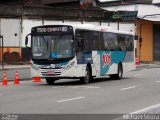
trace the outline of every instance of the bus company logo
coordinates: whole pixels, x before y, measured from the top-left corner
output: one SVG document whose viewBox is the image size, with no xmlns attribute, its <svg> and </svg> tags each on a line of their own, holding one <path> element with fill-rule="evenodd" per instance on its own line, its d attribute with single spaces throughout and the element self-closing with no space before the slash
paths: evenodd
<svg viewBox="0 0 160 120">
<path fill-rule="evenodd" d="M 102 57 L 102 63 L 104 68 L 105 65 L 109 65 L 111 62 L 111 53 L 107 54 L 104 54 L 103 52 Z"/>
</svg>

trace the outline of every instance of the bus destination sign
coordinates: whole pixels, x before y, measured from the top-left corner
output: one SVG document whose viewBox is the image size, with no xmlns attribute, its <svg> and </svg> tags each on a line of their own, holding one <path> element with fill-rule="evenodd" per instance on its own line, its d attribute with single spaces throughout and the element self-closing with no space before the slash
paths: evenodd
<svg viewBox="0 0 160 120">
<path fill-rule="evenodd" d="M 36 27 L 32 29 L 32 32 L 41 33 L 46 33 L 59 32 L 72 32 L 72 27 L 64 26 L 48 26 L 44 27 Z"/>
</svg>

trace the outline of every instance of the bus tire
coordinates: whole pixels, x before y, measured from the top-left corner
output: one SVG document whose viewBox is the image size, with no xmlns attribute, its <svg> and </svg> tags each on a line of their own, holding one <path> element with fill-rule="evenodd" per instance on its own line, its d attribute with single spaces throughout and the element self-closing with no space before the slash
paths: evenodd
<svg viewBox="0 0 160 120">
<path fill-rule="evenodd" d="M 85 76 L 81 78 L 80 79 L 81 83 L 86 84 L 90 82 L 92 78 L 91 73 L 91 71 L 89 67 L 88 66 L 86 67 Z"/>
<path fill-rule="evenodd" d="M 121 64 L 118 65 L 118 70 L 117 74 L 110 75 L 110 78 L 113 79 L 120 80 L 122 78 L 123 74 L 123 68 Z"/>
<path fill-rule="evenodd" d="M 123 76 L 123 68 L 121 64 L 118 65 L 118 70 L 117 79 L 121 79 Z"/>
<path fill-rule="evenodd" d="M 54 85 L 55 81 L 55 79 L 49 77 L 47 78 L 46 79 L 47 84 L 52 85 Z"/>
</svg>

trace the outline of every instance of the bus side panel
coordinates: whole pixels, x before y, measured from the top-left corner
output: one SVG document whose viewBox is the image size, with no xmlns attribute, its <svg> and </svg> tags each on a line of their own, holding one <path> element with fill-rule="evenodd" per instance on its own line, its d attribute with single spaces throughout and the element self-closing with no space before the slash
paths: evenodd
<svg viewBox="0 0 160 120">
<path fill-rule="evenodd" d="M 126 56 L 123 63 L 122 62 L 123 68 L 123 72 L 128 72 L 132 70 L 136 69 L 136 67 L 134 63 L 134 52 L 132 51 L 128 51 L 130 52 L 126 52 Z"/>
<path fill-rule="evenodd" d="M 94 76 L 99 77 L 100 75 L 100 53 L 99 55 L 97 51 L 93 51 L 92 54 L 92 58 L 93 62 L 92 67 L 92 76 Z"/>
<path fill-rule="evenodd" d="M 134 63 L 131 62 L 125 63 L 126 62 L 122 63 L 123 67 L 123 72 L 125 73 L 136 69 L 136 67 Z"/>
<path fill-rule="evenodd" d="M 118 64 L 114 63 L 115 64 L 110 65 L 108 72 L 107 71 L 106 75 L 117 74 L 118 68 Z"/>
<path fill-rule="evenodd" d="M 100 70 L 101 76 L 105 76 L 109 74 L 117 74 L 118 64 L 119 63 L 121 62 L 122 64 L 125 58 L 126 54 L 126 53 L 125 51 L 101 51 L 99 52 L 100 56 Z"/>
</svg>

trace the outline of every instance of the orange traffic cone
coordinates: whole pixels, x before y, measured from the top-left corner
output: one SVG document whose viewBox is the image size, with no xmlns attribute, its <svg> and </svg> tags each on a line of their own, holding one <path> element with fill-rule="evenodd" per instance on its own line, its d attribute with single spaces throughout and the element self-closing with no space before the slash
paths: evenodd
<svg viewBox="0 0 160 120">
<path fill-rule="evenodd" d="M 18 71 L 16 71 L 15 76 L 14 85 L 18 85 L 19 84 Z"/>
<path fill-rule="evenodd" d="M 4 75 L 2 83 L 2 86 L 7 86 L 8 85 L 7 74 L 6 76 L 6 71 L 4 71 Z"/>
<path fill-rule="evenodd" d="M 139 58 L 136 58 L 135 63 L 137 65 L 141 64 L 139 62 Z"/>
<path fill-rule="evenodd" d="M 41 82 L 41 78 L 39 77 L 33 77 L 32 80 L 32 82 Z"/>
</svg>

